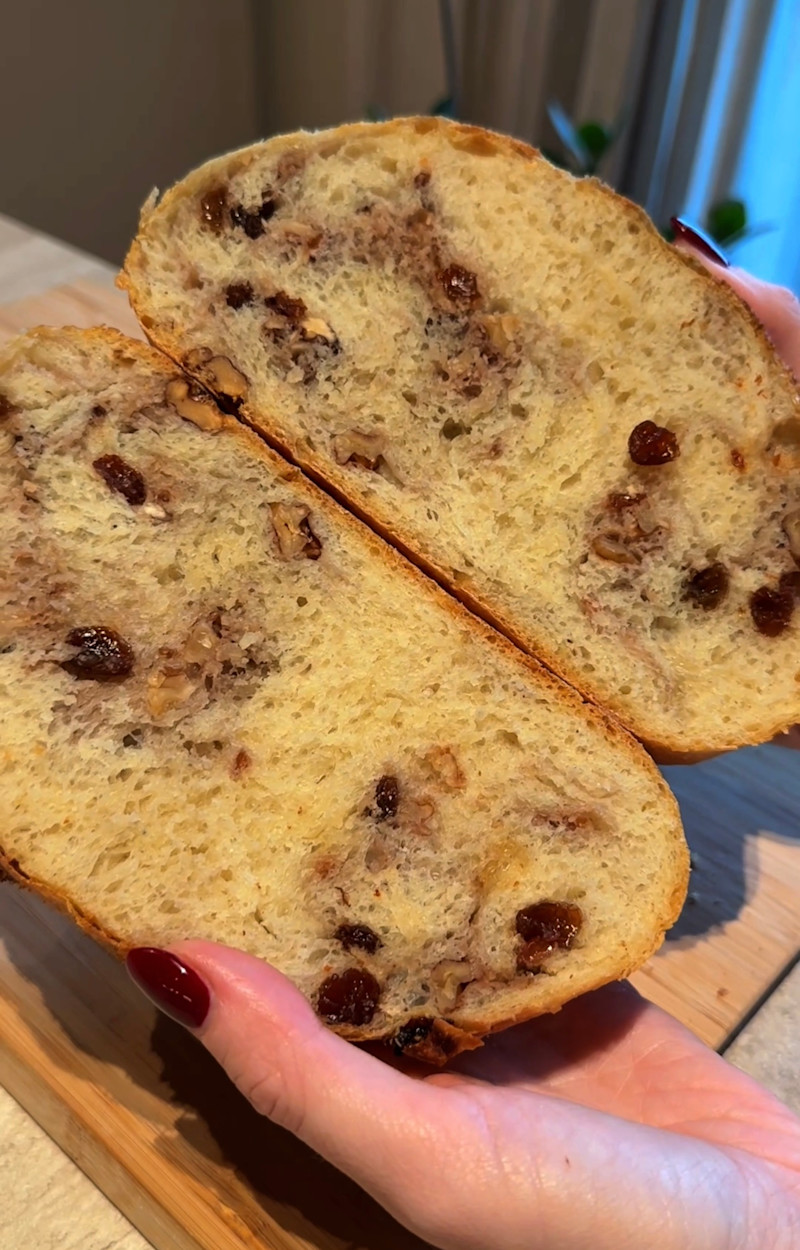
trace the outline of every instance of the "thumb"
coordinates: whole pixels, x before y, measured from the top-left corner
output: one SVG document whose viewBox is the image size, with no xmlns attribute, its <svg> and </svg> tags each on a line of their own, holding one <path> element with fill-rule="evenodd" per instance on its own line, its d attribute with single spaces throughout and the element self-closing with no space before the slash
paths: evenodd
<svg viewBox="0 0 800 1250">
<path fill-rule="evenodd" d="M 450 1090 L 413 1079 L 334 1034 L 322 1024 L 303 995 L 277 970 L 250 955 L 208 942 L 188 941 L 175 944 L 169 951 L 133 950 L 127 960 L 133 979 L 160 1008 L 184 1024 L 188 1024 L 255 1109 L 294 1134 L 363 1187 L 404 1224 L 418 1232 L 432 1231 L 425 1214 L 437 1209 L 441 1186 L 430 1159 L 463 1154 L 463 1176 L 476 1167 L 474 1141 L 457 1097 Z"/>
</svg>

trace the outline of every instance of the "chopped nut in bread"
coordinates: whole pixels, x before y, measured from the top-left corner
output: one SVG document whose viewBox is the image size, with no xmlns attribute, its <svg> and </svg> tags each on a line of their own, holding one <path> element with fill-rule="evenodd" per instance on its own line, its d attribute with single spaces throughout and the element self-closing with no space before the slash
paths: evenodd
<svg viewBox="0 0 800 1250">
<path fill-rule="evenodd" d="M 0 393 L 14 395 L 14 409 L 3 420 L 48 506 L 31 510 L 21 489 L 4 496 L 0 573 L 0 867 L 15 880 L 61 904 L 120 954 L 136 943 L 163 946 L 189 934 L 238 947 L 269 961 L 291 978 L 329 1026 L 353 1040 L 383 1039 L 405 1054 L 433 1064 L 478 1045 L 488 1031 L 557 1007 L 578 993 L 630 972 L 656 948 L 681 905 L 688 862 L 676 806 L 650 758 L 621 728 L 474 618 L 234 419 L 218 416 L 159 353 L 108 331 L 41 330 L 0 352 Z M 254 201 L 228 193 L 205 200 L 195 219 L 210 239 L 229 227 L 220 206 Z M 128 501 L 97 467 L 98 450 L 123 460 L 109 475 L 137 498 L 135 470 L 148 486 L 144 504 Z M 168 525 L 143 510 L 169 503 Z M 211 413 L 214 438 L 192 416 Z M 602 819 L 585 794 L 604 794 Z"/>
</svg>

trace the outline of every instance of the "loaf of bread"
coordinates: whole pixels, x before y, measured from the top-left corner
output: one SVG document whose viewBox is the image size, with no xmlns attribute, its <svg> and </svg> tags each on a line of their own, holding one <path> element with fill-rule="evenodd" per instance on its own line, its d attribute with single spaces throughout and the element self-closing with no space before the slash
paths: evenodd
<svg viewBox="0 0 800 1250">
<path fill-rule="evenodd" d="M 117 951 L 191 936 L 220 940 L 269 960 L 295 981 L 327 1022 L 351 1039 L 392 1038 L 398 1048 L 435 1061 L 514 1021 L 555 1009 L 572 996 L 632 971 L 658 946 L 685 896 L 687 856 L 674 800 L 646 753 L 624 731 L 479 621 L 283 461 L 156 351 L 109 331 L 40 330 L 13 342 L 0 356 L 0 473 L 4 534 L 0 552 L 0 863 L 8 875 L 69 910 L 82 926 Z"/>
<path fill-rule="evenodd" d="M 149 337 L 253 426 L 486 619 L 622 721 L 664 758 L 685 758 L 764 740 L 800 718 L 800 610 L 800 411 L 794 384 L 749 313 L 731 292 L 662 240 L 642 211 L 592 180 L 574 180 L 518 142 L 430 117 L 284 137 L 211 161 L 146 208 L 121 280 Z"/>
</svg>

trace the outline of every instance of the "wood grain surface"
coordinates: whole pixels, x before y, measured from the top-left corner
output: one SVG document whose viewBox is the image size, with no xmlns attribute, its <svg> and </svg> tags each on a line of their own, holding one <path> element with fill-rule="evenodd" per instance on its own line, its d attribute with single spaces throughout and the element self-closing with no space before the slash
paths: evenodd
<svg viewBox="0 0 800 1250">
<path fill-rule="evenodd" d="M 7 884 L 0 886 L 0 1081 L 159 1250 L 411 1250 L 422 1246 L 349 1182 L 286 1134 L 258 1117 L 194 1040 L 151 1009 L 132 986 L 122 968 L 64 918 Z M 712 1046 L 722 1046 L 800 952 L 800 753 L 768 746 L 739 752 L 687 769 L 664 770 L 680 801 L 695 866 L 687 907 L 662 949 L 634 979 L 639 990 L 683 1021 Z M 135 328 L 124 298 L 116 292 L 78 283 L 0 309 L 0 339 L 38 322 L 89 325 L 104 321 L 130 331 Z"/>
</svg>

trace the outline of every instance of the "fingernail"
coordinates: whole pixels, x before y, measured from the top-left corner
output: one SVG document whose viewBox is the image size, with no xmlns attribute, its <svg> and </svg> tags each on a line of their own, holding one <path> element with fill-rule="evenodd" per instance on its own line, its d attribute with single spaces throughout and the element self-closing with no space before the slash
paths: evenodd
<svg viewBox="0 0 800 1250">
<path fill-rule="evenodd" d="M 705 233 L 690 225 L 678 217 L 672 217 L 670 223 L 675 234 L 675 242 L 680 241 L 692 248 L 706 258 L 724 267 L 729 267 L 730 262 Z"/>
<path fill-rule="evenodd" d="M 144 947 L 131 949 L 126 960 L 127 968 L 133 980 L 151 1001 L 170 1018 L 189 1028 L 199 1028 L 205 1020 L 210 1006 L 210 994 L 207 986 L 197 973 L 185 965 L 172 953 L 157 948 Z"/>
</svg>

